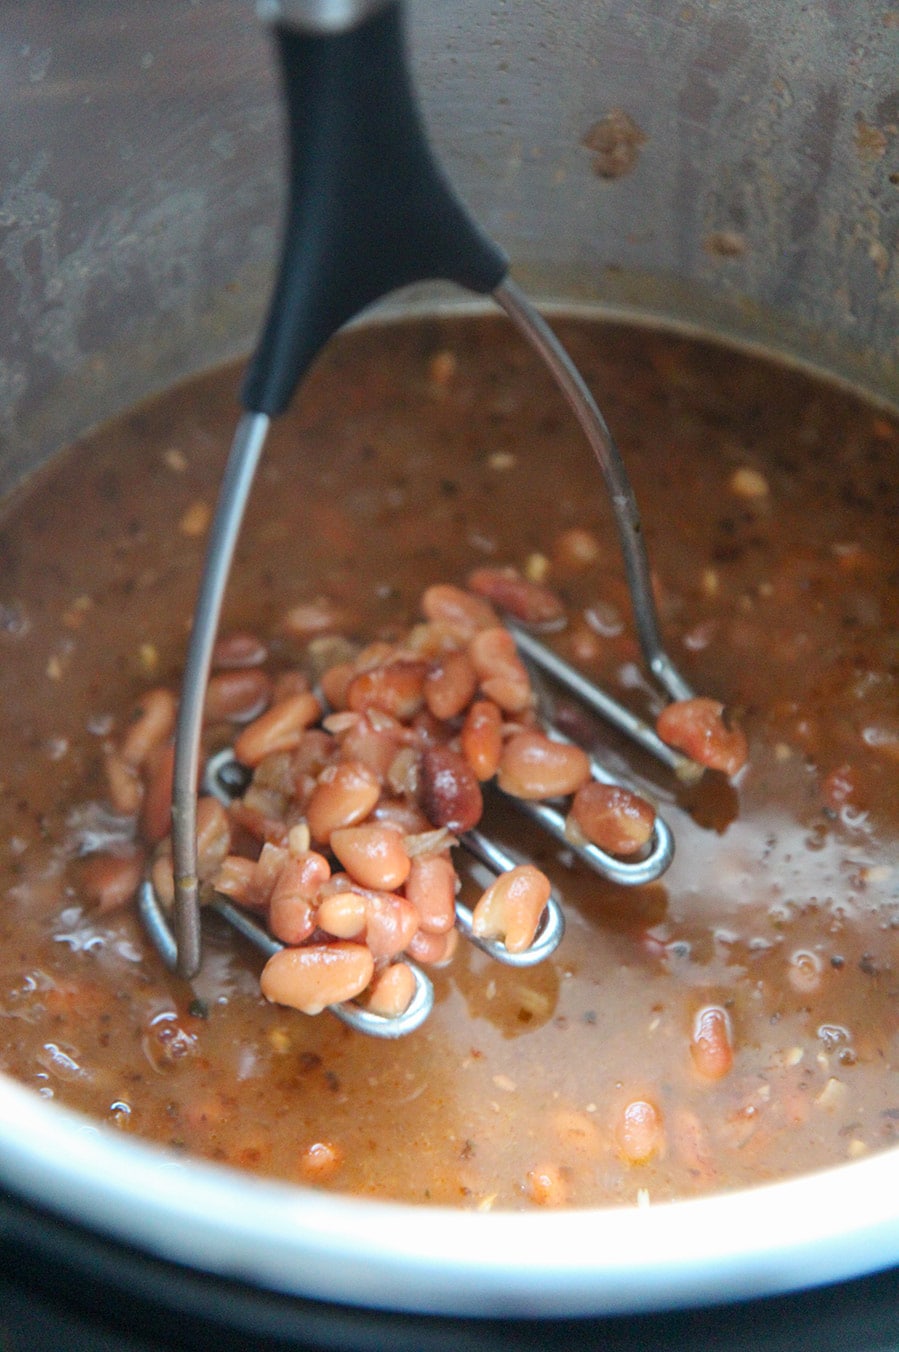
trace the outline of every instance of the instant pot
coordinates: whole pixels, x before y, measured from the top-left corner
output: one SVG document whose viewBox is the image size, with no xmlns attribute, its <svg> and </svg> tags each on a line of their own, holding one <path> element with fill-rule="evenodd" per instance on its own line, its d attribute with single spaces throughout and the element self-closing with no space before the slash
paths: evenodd
<svg viewBox="0 0 899 1352">
<path fill-rule="evenodd" d="M 174 1347 L 382 1348 L 899 1348 L 899 1151 L 773 1186 L 649 1209 L 484 1215 L 374 1203 L 275 1184 L 172 1156 L 65 1111 L 0 1077 L 0 1343 L 11 1352 L 45 1347 L 139 1352 Z M 899 395 L 897 220 L 899 213 L 899 10 L 882 0 L 854 6 L 828 0 L 412 0 L 408 14 L 411 59 L 431 140 L 473 215 L 511 256 L 515 278 L 544 306 L 671 324 L 775 352 L 894 403 Z M 80 0 L 4 0 L 0 23 L 0 489 L 8 489 L 88 428 L 174 381 L 249 351 L 257 337 L 277 254 L 284 178 L 280 115 L 270 38 L 248 0 Z M 472 305 L 470 297 L 422 286 L 390 299 L 381 314 Z"/>
</svg>

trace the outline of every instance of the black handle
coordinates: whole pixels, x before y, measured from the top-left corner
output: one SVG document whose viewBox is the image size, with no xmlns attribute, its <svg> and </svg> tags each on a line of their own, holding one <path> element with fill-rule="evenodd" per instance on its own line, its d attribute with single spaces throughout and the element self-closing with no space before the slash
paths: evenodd
<svg viewBox="0 0 899 1352">
<path fill-rule="evenodd" d="M 313 35 L 283 26 L 276 29 L 288 119 L 290 170 L 285 239 L 279 273 L 265 328 L 245 381 L 243 399 L 248 411 L 276 416 L 286 408 L 299 381 L 325 342 L 347 321 L 377 299 L 404 285 L 426 280 L 448 280 L 482 295 L 493 291 L 507 273 L 508 259 L 469 218 L 435 159 L 426 140 L 407 69 L 399 0 L 350 31 L 334 35 Z"/>
</svg>

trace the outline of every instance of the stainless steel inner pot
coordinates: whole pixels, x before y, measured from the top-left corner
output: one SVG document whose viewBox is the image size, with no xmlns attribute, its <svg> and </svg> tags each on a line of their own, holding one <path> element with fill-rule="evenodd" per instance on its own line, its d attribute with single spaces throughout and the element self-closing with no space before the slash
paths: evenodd
<svg viewBox="0 0 899 1352">
<path fill-rule="evenodd" d="M 512 257 L 516 276 L 540 302 L 693 327 L 778 351 L 895 402 L 899 351 L 897 9 L 884 1 L 790 5 L 771 0 L 411 0 L 412 57 L 432 138 L 469 207 Z M 0 12 L 0 489 L 8 488 L 84 430 L 169 382 L 249 350 L 256 336 L 277 246 L 283 173 L 270 45 L 247 0 L 81 0 L 77 20 L 61 2 L 6 0 Z M 415 1211 L 279 1186 L 173 1158 L 75 1117 L 0 1078 L 0 1179 L 12 1192 L 156 1256 L 314 1298 L 433 1313 L 544 1315 L 655 1309 L 792 1289 L 899 1264 L 899 1155 L 896 1151 L 782 1185 L 654 1209 L 515 1216 Z M 467 304 L 465 298 L 421 288 L 390 301 L 391 310 Z"/>
</svg>

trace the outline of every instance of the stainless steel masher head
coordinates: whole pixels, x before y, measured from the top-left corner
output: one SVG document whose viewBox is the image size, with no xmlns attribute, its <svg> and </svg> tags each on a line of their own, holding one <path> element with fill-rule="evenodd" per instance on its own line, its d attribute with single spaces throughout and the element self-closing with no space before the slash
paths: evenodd
<svg viewBox="0 0 899 1352">
<path fill-rule="evenodd" d="M 286 217 L 280 266 L 265 325 L 242 390 L 245 411 L 237 426 L 213 520 L 187 654 L 176 733 L 172 823 L 175 899 L 172 931 L 149 882 L 142 890 L 141 907 L 145 922 L 165 962 L 185 978 L 195 975 L 201 962 L 201 938 L 196 835 L 197 784 L 200 779 L 202 713 L 221 608 L 243 514 L 271 420 L 284 411 L 311 362 L 337 330 L 371 304 L 403 286 L 428 280 L 449 281 L 475 294 L 491 296 L 544 361 L 579 422 L 599 463 L 614 510 L 641 648 L 649 670 L 669 698 L 689 698 L 691 691 L 663 650 L 652 593 L 648 565 L 635 498 L 614 441 L 584 381 L 548 325 L 510 277 L 507 257 L 469 217 L 432 153 L 420 119 L 406 63 L 401 0 L 264 0 L 260 11 L 273 28 L 285 101 L 289 165 Z M 384 1036 L 396 1036 L 419 1024 L 429 1008 L 427 978 L 420 974 L 419 993 L 408 1016 L 383 1020 L 354 1007 L 342 1012 L 355 1027 Z M 666 868 L 673 848 L 669 831 L 659 817 L 649 860 L 636 865 L 610 861 L 611 875 L 624 882 L 645 882 Z M 551 952 L 562 933 L 561 912 L 553 900 L 530 961 Z M 626 723 L 628 712 L 598 692 L 607 709 L 614 706 Z M 491 867 L 508 868 L 511 862 L 493 853 Z M 216 903 L 234 923 L 234 908 Z M 498 943 L 492 956 L 509 961 Z"/>
</svg>

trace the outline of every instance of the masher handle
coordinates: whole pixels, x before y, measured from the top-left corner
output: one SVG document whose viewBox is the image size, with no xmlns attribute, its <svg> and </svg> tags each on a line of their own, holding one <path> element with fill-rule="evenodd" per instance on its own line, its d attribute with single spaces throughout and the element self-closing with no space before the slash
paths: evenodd
<svg viewBox="0 0 899 1352">
<path fill-rule="evenodd" d="M 436 161 L 425 135 L 407 67 L 400 2 L 392 0 L 371 12 L 371 0 L 354 0 L 350 10 L 362 5 L 366 17 L 345 31 L 323 32 L 284 21 L 290 5 L 281 5 L 275 30 L 287 115 L 289 173 L 285 231 L 280 267 L 264 331 L 245 380 L 242 398 L 247 409 L 274 417 L 284 411 L 307 368 L 325 343 L 343 324 L 377 300 L 406 285 L 426 280 L 448 280 L 478 294 L 490 294 L 509 270 L 506 255 L 473 223 Z M 312 7 L 320 20 L 330 6 L 319 0 Z M 301 3 L 292 8 L 306 12 L 310 5 Z"/>
</svg>

